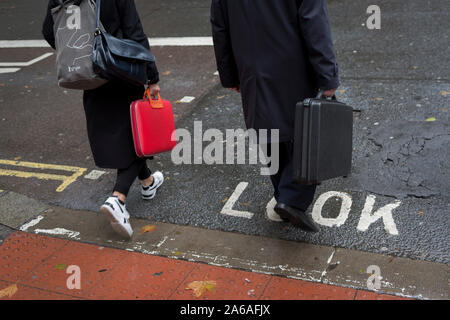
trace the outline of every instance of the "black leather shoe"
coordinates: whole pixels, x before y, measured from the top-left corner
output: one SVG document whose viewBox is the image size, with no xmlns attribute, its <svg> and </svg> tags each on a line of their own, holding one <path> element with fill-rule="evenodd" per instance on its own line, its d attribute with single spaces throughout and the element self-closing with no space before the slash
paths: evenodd
<svg viewBox="0 0 450 320">
<path fill-rule="evenodd" d="M 299 209 L 293 208 L 282 203 L 278 203 L 274 209 L 277 214 L 284 220 L 286 219 L 290 221 L 293 225 L 300 228 L 305 231 L 312 232 L 319 232 L 320 230 L 316 223 L 312 219 L 309 215 Z"/>
</svg>

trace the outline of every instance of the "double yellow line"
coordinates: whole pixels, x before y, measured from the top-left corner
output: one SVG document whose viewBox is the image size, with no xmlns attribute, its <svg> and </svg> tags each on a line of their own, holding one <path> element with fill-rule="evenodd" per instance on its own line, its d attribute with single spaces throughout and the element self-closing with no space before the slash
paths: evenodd
<svg viewBox="0 0 450 320">
<path fill-rule="evenodd" d="M 36 178 L 44 180 L 53 180 L 62 181 L 62 183 L 56 190 L 56 192 L 61 192 L 65 190 L 68 186 L 74 182 L 81 176 L 86 172 L 87 168 L 84 168 L 69 166 L 37 163 L 20 161 L 4 160 L 0 159 L 0 165 L 6 165 L 20 167 L 39 169 L 46 170 L 53 170 L 73 172 L 73 174 L 69 176 L 65 175 L 49 174 L 45 173 L 31 172 L 16 170 L 0 169 L 0 176 L 11 176 L 23 178 Z"/>
</svg>

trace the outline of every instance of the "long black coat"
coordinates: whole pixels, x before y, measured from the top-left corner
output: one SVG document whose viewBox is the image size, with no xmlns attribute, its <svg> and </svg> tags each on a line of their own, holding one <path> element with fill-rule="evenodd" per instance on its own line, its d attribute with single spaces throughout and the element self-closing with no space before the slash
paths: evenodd
<svg viewBox="0 0 450 320">
<path fill-rule="evenodd" d="M 134 147 L 131 128 L 130 115 L 130 106 L 131 102 L 142 98 L 144 91 L 144 87 L 135 86 L 120 80 L 114 80 L 96 89 L 84 91 L 83 100 L 87 123 L 88 136 L 95 163 L 100 168 L 127 168 L 137 157 Z M 133 0 L 103 0 L 101 10 L 101 20 L 106 31 L 112 35 L 134 40 L 150 49 L 148 39 L 144 32 Z M 50 10 L 58 5 L 57 0 L 50 0 L 43 28 L 43 35 L 50 45 L 55 49 L 54 25 Z M 153 84 L 159 81 L 158 71 L 154 62 L 148 65 L 148 72 L 149 83 Z"/>
<path fill-rule="evenodd" d="M 318 89 L 333 89 L 339 87 L 338 70 L 332 41 L 326 0 L 212 0 L 211 11 L 211 19 L 216 58 L 221 81 L 224 87 L 231 88 L 240 86 L 247 128 L 262 129 L 280 129 L 280 141 L 293 140 L 295 107 L 297 102 L 316 95 Z"/>
</svg>

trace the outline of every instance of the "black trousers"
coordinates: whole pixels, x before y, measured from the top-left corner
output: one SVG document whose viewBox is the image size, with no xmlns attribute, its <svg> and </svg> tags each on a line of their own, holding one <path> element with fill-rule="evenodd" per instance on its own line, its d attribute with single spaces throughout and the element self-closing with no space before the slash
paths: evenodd
<svg viewBox="0 0 450 320">
<path fill-rule="evenodd" d="M 278 172 L 270 177 L 274 188 L 274 196 L 277 202 L 278 203 L 282 203 L 291 207 L 306 211 L 312 203 L 315 195 L 317 185 L 302 185 L 298 184 L 293 181 L 293 142 L 281 142 L 279 145 L 279 168 Z M 270 155 L 271 144 L 267 147 Z"/>
<path fill-rule="evenodd" d="M 117 191 L 127 196 L 131 187 L 137 176 L 141 180 L 148 179 L 151 175 L 151 171 L 147 166 L 145 158 L 137 158 L 128 168 L 122 169 L 118 169 L 116 183 L 114 187 L 114 191 Z"/>
</svg>

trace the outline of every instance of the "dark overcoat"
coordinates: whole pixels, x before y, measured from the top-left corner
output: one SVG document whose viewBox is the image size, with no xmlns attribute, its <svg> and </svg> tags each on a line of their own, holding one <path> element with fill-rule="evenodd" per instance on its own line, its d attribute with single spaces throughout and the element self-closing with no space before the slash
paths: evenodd
<svg viewBox="0 0 450 320">
<path fill-rule="evenodd" d="M 99 168 L 128 168 L 137 157 L 134 147 L 131 128 L 130 113 L 130 102 L 143 98 L 144 87 L 132 85 L 120 80 L 114 80 L 96 89 L 84 91 L 83 101 L 87 124 L 88 136 L 95 163 Z M 150 49 L 148 39 L 144 32 L 133 0 L 103 0 L 101 8 L 101 21 L 107 32 L 115 36 L 135 40 Z M 50 10 L 58 5 L 58 0 L 50 0 L 43 28 L 43 35 L 50 45 L 55 49 L 54 25 Z M 153 84 L 159 81 L 158 71 L 154 62 L 148 65 L 148 72 L 149 83 Z"/>
<path fill-rule="evenodd" d="M 217 63 L 222 85 L 228 88 L 240 87 L 246 124 L 248 128 L 259 129 L 280 129 L 280 141 L 293 141 L 295 106 L 297 102 L 317 94 L 318 89 L 333 89 L 339 87 L 338 70 L 331 34 L 326 0 L 212 0 L 211 11 L 212 30 Z"/>
</svg>

